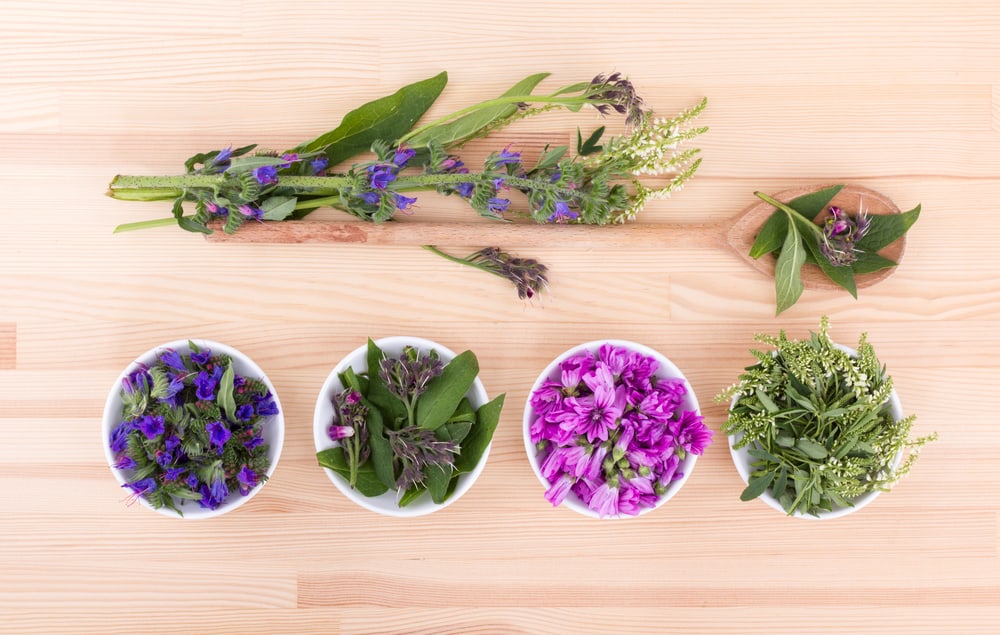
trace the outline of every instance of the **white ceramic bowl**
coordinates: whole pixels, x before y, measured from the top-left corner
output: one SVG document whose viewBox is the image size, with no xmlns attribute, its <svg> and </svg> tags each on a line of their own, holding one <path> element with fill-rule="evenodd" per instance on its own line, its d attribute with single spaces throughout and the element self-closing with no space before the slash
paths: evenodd
<svg viewBox="0 0 1000 635">
<path fill-rule="evenodd" d="M 818 516 L 797 511 L 793 512 L 790 516 L 812 520 L 825 520 L 841 517 L 855 512 L 868 505 L 880 495 L 882 491 L 873 491 L 856 498 L 852 501 L 855 506 L 836 508 L 831 511 L 820 512 Z M 748 483 L 751 471 L 751 464 L 756 460 L 749 455 L 750 446 L 734 450 L 734 445 L 742 438 L 742 434 L 728 436 L 729 447 L 734 464 L 744 483 Z M 893 419 L 898 421 L 905 416 L 897 394 L 894 389 L 888 398 Z M 778 500 L 767 490 L 759 498 L 767 505 L 783 514 L 788 515 Z M 855 358 L 857 354 L 855 349 L 835 343 L 834 346 Z M 902 453 L 898 453 L 891 466 L 894 470 L 902 460 Z M 731 400 L 729 411 L 735 406 L 739 398 L 739 394 Z"/>
<path fill-rule="evenodd" d="M 367 497 L 352 489 L 345 479 L 332 470 L 323 468 L 332 483 L 349 499 L 361 507 L 387 516 L 404 517 L 422 516 L 445 508 L 460 499 L 473 485 L 485 467 L 491 445 L 486 448 L 475 470 L 459 476 L 456 490 L 444 503 L 437 504 L 426 494 L 403 508 L 397 505 L 397 491 L 391 490 L 379 496 Z M 314 411 L 314 441 L 317 452 L 336 447 L 340 444 L 328 437 L 328 428 L 333 423 L 334 411 L 331 399 L 345 388 L 337 376 L 350 367 L 359 375 L 367 371 L 367 343 L 352 352 L 340 361 L 329 374 L 320 391 Z M 445 365 L 457 355 L 451 350 L 429 339 L 407 336 L 396 336 L 375 340 L 376 345 L 389 357 L 397 357 L 401 355 L 405 346 L 411 346 L 424 354 L 434 349 Z M 490 400 L 478 376 L 466 395 L 473 407 L 477 409 Z"/>
<path fill-rule="evenodd" d="M 547 491 L 551 484 L 542 474 L 537 451 L 530 437 L 530 428 L 535 415 L 530 403 L 530 398 L 546 380 L 558 380 L 561 374 L 560 364 L 567 359 L 582 352 L 589 351 L 595 354 L 605 344 L 627 349 L 655 359 L 660 366 L 653 376 L 662 379 L 681 379 L 687 391 L 679 409 L 701 413 L 697 398 L 685 376 L 670 359 L 650 347 L 630 341 L 610 339 L 612 340 L 597 340 L 581 344 L 566 351 L 554 359 L 540 374 L 530 390 L 523 417 L 523 440 L 531 468 L 542 485 Z M 677 469 L 683 472 L 683 476 L 672 482 L 666 492 L 657 501 L 654 507 L 643 507 L 637 515 L 642 515 L 660 507 L 677 493 L 690 476 L 698 456 L 689 452 Z M 580 498 L 570 491 L 561 504 L 578 513 L 594 518 L 601 518 L 598 513 L 588 507 Z M 628 515 L 607 516 L 605 519 L 632 518 Z"/>
<path fill-rule="evenodd" d="M 213 354 L 224 354 L 231 357 L 234 371 L 239 375 L 260 379 L 270 390 L 279 413 L 270 417 L 264 422 L 262 435 L 269 448 L 268 456 L 270 464 L 266 474 L 269 479 L 276 467 L 282 450 L 284 437 L 284 412 L 274 386 L 258 365 L 247 356 L 234 348 L 214 341 L 195 339 L 194 343 L 203 350 L 208 349 Z M 182 354 L 190 353 L 189 340 L 177 340 L 156 347 L 142 354 L 119 375 L 108 395 L 103 412 L 102 441 L 107 462 L 116 480 L 123 486 L 127 481 L 126 472 L 115 468 L 116 458 L 110 449 L 109 440 L 112 430 L 121 422 L 122 406 L 121 394 L 122 379 L 139 368 L 140 364 L 151 366 L 166 349 L 172 349 Z M 183 519 L 200 519 L 218 516 L 231 511 L 245 504 L 259 492 L 267 481 L 263 481 L 245 496 L 232 492 L 223 503 L 214 510 L 201 507 L 196 501 L 186 501 L 178 507 L 183 511 Z M 167 516 L 180 517 L 175 511 L 165 508 L 155 509 L 142 497 L 136 497 L 142 505 Z"/>
</svg>

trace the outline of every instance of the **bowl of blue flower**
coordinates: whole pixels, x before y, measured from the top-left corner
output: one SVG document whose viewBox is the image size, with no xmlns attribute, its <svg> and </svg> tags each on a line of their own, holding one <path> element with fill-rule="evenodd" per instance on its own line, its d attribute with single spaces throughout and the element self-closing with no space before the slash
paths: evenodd
<svg viewBox="0 0 1000 635">
<path fill-rule="evenodd" d="M 147 351 L 122 372 L 110 391 L 104 409 L 102 433 L 106 458 L 115 478 L 126 491 L 129 504 L 137 503 L 166 515 L 191 519 L 214 517 L 238 508 L 259 492 L 276 467 L 284 440 L 284 419 L 276 391 L 262 370 L 248 357 L 232 347 L 209 340 L 177 340 Z"/>
<path fill-rule="evenodd" d="M 350 500 L 368 510 L 388 516 L 405 517 L 421 516 L 446 508 L 469 491 L 485 467 L 495 429 L 498 425 L 505 394 L 490 400 L 479 377 L 479 362 L 472 351 L 457 353 L 433 341 L 418 337 L 400 336 L 369 341 L 342 359 L 333 369 L 321 388 L 314 413 L 314 436 L 318 462 L 335 486 Z"/>
</svg>

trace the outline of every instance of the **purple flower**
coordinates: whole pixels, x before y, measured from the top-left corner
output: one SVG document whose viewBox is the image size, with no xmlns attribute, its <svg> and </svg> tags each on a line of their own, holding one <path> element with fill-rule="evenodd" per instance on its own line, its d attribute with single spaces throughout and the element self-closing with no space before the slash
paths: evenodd
<svg viewBox="0 0 1000 635">
<path fill-rule="evenodd" d="M 111 451 L 117 454 L 123 452 L 127 446 L 129 433 L 136 428 L 135 423 L 130 421 L 124 421 L 119 424 L 113 429 L 109 440 L 109 444 Z"/>
<path fill-rule="evenodd" d="M 838 206 L 831 206 L 827 209 L 831 215 L 822 223 L 822 237 L 819 242 L 819 250 L 833 266 L 848 266 L 856 261 L 859 253 L 855 244 L 867 233 L 870 226 L 870 220 L 866 212 L 862 211 L 853 219 Z"/>
<path fill-rule="evenodd" d="M 155 454 L 155 460 L 158 465 L 162 467 L 167 467 L 173 462 L 174 458 L 172 453 L 168 451 L 157 451 Z"/>
<path fill-rule="evenodd" d="M 176 397 L 184 387 L 184 380 L 187 375 L 186 370 L 183 375 L 179 374 L 167 373 L 167 377 L 169 381 L 162 394 L 159 398 L 160 401 L 175 406 L 179 405 Z"/>
<path fill-rule="evenodd" d="M 186 369 L 181 355 L 171 349 L 166 349 L 160 356 L 160 361 L 178 371 L 185 371 Z"/>
<path fill-rule="evenodd" d="M 239 485 L 240 493 L 245 496 L 255 487 L 258 485 L 258 474 L 254 471 L 244 464 L 241 469 L 237 474 L 237 478 Z"/>
<path fill-rule="evenodd" d="M 388 184 L 396 179 L 396 175 L 393 166 L 382 164 L 369 166 L 368 170 L 370 177 L 370 184 L 372 188 L 379 190 L 385 190 Z"/>
<path fill-rule="evenodd" d="M 692 411 L 684 411 L 679 419 L 670 423 L 670 429 L 679 447 L 692 454 L 701 455 L 711 442 L 713 433 L 703 422 L 703 417 Z"/>
<path fill-rule="evenodd" d="M 193 490 L 198 490 L 200 482 L 197 476 L 193 472 L 188 475 L 185 481 L 189 488 Z"/>
<path fill-rule="evenodd" d="M 141 418 L 138 422 L 138 428 L 145 436 L 149 441 L 164 433 L 165 428 L 165 421 L 163 416 L 148 415 Z"/>
<path fill-rule="evenodd" d="M 245 404 L 238 407 L 235 414 L 237 419 L 241 421 L 249 421 L 254 415 L 254 409 L 252 404 Z"/>
<path fill-rule="evenodd" d="M 131 483 L 127 483 L 121 487 L 132 489 L 133 493 L 139 496 L 143 496 L 157 489 L 157 484 L 154 478 L 147 478 Z"/>
<path fill-rule="evenodd" d="M 328 166 L 328 159 L 324 156 L 318 156 L 311 160 L 310 164 L 310 168 L 313 175 L 317 175 L 324 171 Z"/>
<path fill-rule="evenodd" d="M 226 425 L 220 421 L 211 422 L 206 425 L 206 432 L 208 432 L 210 444 L 216 446 L 220 455 L 225 444 L 230 438 L 232 433 Z"/>
<path fill-rule="evenodd" d="M 595 359 L 589 352 L 584 352 L 567 359 L 560 364 L 561 378 L 562 385 L 570 392 L 575 392 L 581 381 L 584 375 L 590 373 L 594 367 Z"/>
<path fill-rule="evenodd" d="M 250 439 L 244 442 L 244 447 L 251 450 L 263 444 L 264 440 L 258 431 L 255 430 L 252 435 Z"/>
<path fill-rule="evenodd" d="M 263 416 L 279 415 L 279 410 L 276 404 L 275 404 L 273 396 L 268 392 L 257 401 L 256 410 L 258 415 Z"/>
<path fill-rule="evenodd" d="M 455 191 L 461 196 L 465 198 L 471 198 L 473 194 L 474 190 L 474 183 L 470 182 L 460 182 L 455 187 Z"/>
<path fill-rule="evenodd" d="M 292 162 L 297 162 L 299 159 L 299 155 L 296 153 L 284 153 L 281 158 L 287 161 L 279 166 L 283 169 L 290 167 Z"/>
<path fill-rule="evenodd" d="M 263 218 L 263 210 L 259 208 L 248 205 L 239 205 L 237 209 L 244 216 L 250 219 L 261 221 Z"/>
<path fill-rule="evenodd" d="M 200 487 L 201 500 L 198 503 L 203 507 L 212 510 L 217 509 L 225 500 L 228 496 L 229 492 L 225 482 L 224 478 L 219 478 L 212 481 L 211 486 L 204 484 Z"/>
<path fill-rule="evenodd" d="M 218 381 L 221 376 L 221 371 L 217 365 L 210 374 L 208 371 L 202 371 L 195 377 L 194 382 L 196 389 L 196 395 L 198 399 L 205 401 L 212 401 L 215 397 L 214 392 Z"/>
<path fill-rule="evenodd" d="M 508 199 L 495 197 L 488 199 L 487 203 L 489 212 L 495 215 L 501 215 L 506 211 L 510 204 L 510 200 Z"/>
<path fill-rule="evenodd" d="M 576 212 L 573 212 L 565 201 L 559 200 L 555 202 L 555 211 L 548 217 L 547 222 L 553 223 L 562 222 L 566 222 L 577 219 L 580 215 Z"/>
<path fill-rule="evenodd" d="M 589 508 L 597 512 L 598 516 L 602 518 L 610 516 L 615 516 L 619 514 L 619 499 L 620 489 L 617 487 L 612 487 L 606 482 L 598 487 L 594 492 L 588 504 Z"/>
<path fill-rule="evenodd" d="M 499 154 L 492 157 L 490 162 L 495 167 L 499 167 L 504 165 L 520 163 L 521 159 L 521 156 L 519 152 L 513 152 L 509 151 L 509 148 L 504 148 L 499 153 Z"/>
<path fill-rule="evenodd" d="M 404 211 L 410 208 L 418 199 L 414 197 L 408 197 L 398 193 L 395 193 L 395 203 L 398 210 Z"/>
<path fill-rule="evenodd" d="M 598 385 L 592 395 L 567 398 L 566 403 L 572 410 L 564 414 L 561 424 L 563 428 L 585 436 L 588 441 L 592 443 L 598 440 L 604 441 L 608 440 L 611 429 L 622 415 L 625 403 L 623 391 L 604 385 Z"/>
<path fill-rule="evenodd" d="M 380 205 L 381 197 L 379 193 L 372 191 L 357 193 L 356 196 L 364 201 L 370 205 Z"/>
<path fill-rule="evenodd" d="M 122 455 L 117 461 L 114 466 L 116 469 L 123 470 L 131 470 L 136 468 L 136 464 L 134 460 L 130 457 L 126 455 Z"/>
<path fill-rule="evenodd" d="M 331 425 L 328 429 L 328 437 L 332 440 L 338 440 L 353 436 L 355 433 L 353 426 L 339 425 Z"/>
<path fill-rule="evenodd" d="M 392 160 L 393 164 L 399 168 L 403 168 L 416 154 L 415 150 L 411 148 L 404 148 L 400 147 L 396 152 Z"/>
<path fill-rule="evenodd" d="M 203 349 L 199 352 L 191 352 L 190 357 L 191 360 L 198 364 L 205 365 L 210 361 L 211 357 L 211 353 L 210 349 Z"/>
<path fill-rule="evenodd" d="M 568 475 L 564 475 L 550 485 L 552 486 L 545 492 L 545 498 L 554 506 L 560 505 L 564 500 L 569 492 L 573 482 Z"/>
<path fill-rule="evenodd" d="M 163 476 L 163 480 L 173 482 L 179 480 L 180 478 L 187 469 L 188 468 L 182 467 L 169 467 L 165 472 Z"/>
<path fill-rule="evenodd" d="M 252 172 L 255 179 L 262 185 L 267 185 L 277 183 L 278 179 L 278 174 L 277 167 L 272 165 L 256 167 Z"/>
<path fill-rule="evenodd" d="M 210 214 L 221 217 L 228 217 L 229 211 L 227 207 L 217 205 L 216 203 L 208 200 L 205 204 L 206 209 Z"/>
<path fill-rule="evenodd" d="M 152 383 L 151 379 L 147 371 L 145 366 L 140 366 L 140 368 L 124 377 L 122 380 L 122 390 L 129 396 L 148 390 Z"/>
</svg>

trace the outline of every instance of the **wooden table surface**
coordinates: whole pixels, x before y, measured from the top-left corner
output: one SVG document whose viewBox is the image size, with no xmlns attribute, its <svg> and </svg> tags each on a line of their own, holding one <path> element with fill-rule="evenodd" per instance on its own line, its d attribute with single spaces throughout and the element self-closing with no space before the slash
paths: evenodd
<svg viewBox="0 0 1000 635">
<path fill-rule="evenodd" d="M 3 200 L 0 269 L 0 630 L 13 633 L 397 633 L 1000 633 L 1000 434 L 995 411 L 1000 353 L 1000 6 L 991 0 L 793 3 L 532 2 L 184 2 L 0 2 L 0 178 Z M 579 248 L 563 243 L 528 251 L 552 266 L 552 292 L 531 304 L 520 303 L 506 283 L 409 247 L 213 244 L 173 227 L 113 235 L 116 224 L 169 216 L 169 203 L 123 203 L 103 196 L 113 174 L 177 174 L 190 153 L 249 143 L 284 149 L 333 127 L 347 109 L 444 69 L 451 82 L 432 112 L 441 114 L 498 94 L 530 72 L 551 71 L 551 88 L 615 70 L 628 74 L 653 109 L 669 115 L 708 97 L 701 171 L 683 192 L 644 211 L 645 222 L 717 222 L 754 202 L 752 192 L 847 181 L 882 191 L 904 209 L 924 205 L 899 271 L 855 300 L 836 291 L 808 292 L 794 308 L 775 318 L 772 281 L 718 248 Z M 835 338 L 848 344 L 867 331 L 894 378 L 905 409 L 918 415 L 915 434 L 940 433 L 898 488 L 852 516 L 820 523 L 784 517 L 759 501 L 740 503 L 741 482 L 720 432 L 726 409 L 712 400 L 748 363 L 755 332 L 805 334 L 829 314 Z M 417 519 L 386 518 L 358 508 L 338 492 L 316 464 L 311 427 L 316 394 L 333 365 L 367 338 L 413 334 L 478 353 L 487 392 L 508 397 L 486 469 L 470 493 L 445 510 Z M 679 494 L 663 508 L 637 519 L 599 522 L 547 504 L 525 456 L 520 421 L 530 385 L 549 360 L 577 343 L 602 338 L 634 339 L 666 354 L 688 375 L 716 438 Z M 250 355 L 273 380 L 287 415 L 287 438 L 274 478 L 243 508 L 206 522 L 175 520 L 126 502 L 104 459 L 100 429 L 104 401 L 118 374 L 135 356 L 159 344 L 190 336 L 222 341 Z M 556 114 L 522 123 L 494 143 L 565 143 L 597 116 Z M 462 206 L 427 195 L 416 210 L 421 219 L 462 215 Z"/>
</svg>

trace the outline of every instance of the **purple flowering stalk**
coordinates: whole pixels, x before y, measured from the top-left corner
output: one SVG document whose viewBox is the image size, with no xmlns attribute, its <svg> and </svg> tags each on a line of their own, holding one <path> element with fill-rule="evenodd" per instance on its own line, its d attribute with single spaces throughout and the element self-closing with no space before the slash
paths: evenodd
<svg viewBox="0 0 1000 635">
<path fill-rule="evenodd" d="M 448 80 L 445 74 L 404 87 L 394 95 L 366 104 L 345 116 L 340 127 L 283 153 L 261 150 L 252 145 L 195 154 L 186 163 L 184 176 L 116 176 L 108 195 L 122 200 L 173 200 L 173 218 L 120 225 L 116 232 L 176 223 L 188 231 L 212 233 L 214 226 L 232 234 L 247 222 L 298 220 L 320 207 L 334 207 L 367 222 L 387 222 L 399 213 L 411 214 L 418 202 L 417 192 L 430 191 L 462 198 L 479 215 L 496 220 L 530 219 L 539 223 L 605 224 L 632 220 L 649 200 L 668 197 L 682 187 L 699 167 L 698 150 L 680 147 L 707 130 L 690 125 L 707 102 L 668 118 L 655 118 L 628 78 L 615 73 L 563 87 L 549 94 L 534 94 L 534 89 L 548 74 L 531 75 L 497 98 L 471 105 L 418 127 L 413 127 L 435 100 Z M 589 107 L 602 114 L 620 114 L 626 118 L 626 133 L 600 143 L 604 130 L 603 125 L 585 140 L 580 133 L 575 154 L 566 146 L 549 147 L 532 163 L 508 144 L 500 144 L 481 166 L 468 166 L 452 150 L 475 138 L 489 136 L 515 121 L 554 109 L 578 110 Z M 642 175 L 667 176 L 667 183 L 653 188 L 639 181 Z M 362 134 L 355 130 L 356 121 L 374 119 Z M 335 173 L 328 168 L 351 159 L 348 169 Z M 506 276 L 524 297 L 517 278 Z M 371 149 L 375 160 L 358 160 Z M 194 206 L 194 214 L 185 213 L 185 205 Z"/>
<path fill-rule="evenodd" d="M 262 380 L 235 374 L 229 356 L 217 355 L 190 342 L 190 352 L 184 353 L 168 349 L 161 351 L 153 365 L 142 365 L 122 379 L 121 398 L 123 404 L 121 421 L 111 432 L 108 442 L 115 459 L 114 467 L 126 473 L 126 485 L 134 498 L 143 498 L 154 508 L 168 507 L 182 516 L 185 501 L 195 501 L 203 508 L 216 509 L 236 492 L 245 497 L 264 480 L 270 463 L 263 433 L 268 418 L 279 413 L 273 396 Z"/>
<path fill-rule="evenodd" d="M 544 497 L 556 507 L 572 494 L 601 517 L 639 514 L 642 509 L 654 507 L 673 481 L 682 477 L 681 464 L 689 452 L 700 456 L 711 442 L 712 434 L 698 413 L 681 409 L 686 389 L 683 380 L 657 378 L 658 363 L 654 358 L 606 343 L 595 354 L 587 351 L 571 356 L 559 365 L 560 377 L 544 381 L 529 397 L 533 415 L 529 435 L 537 450 L 541 474 L 551 483 Z"/>
</svg>

